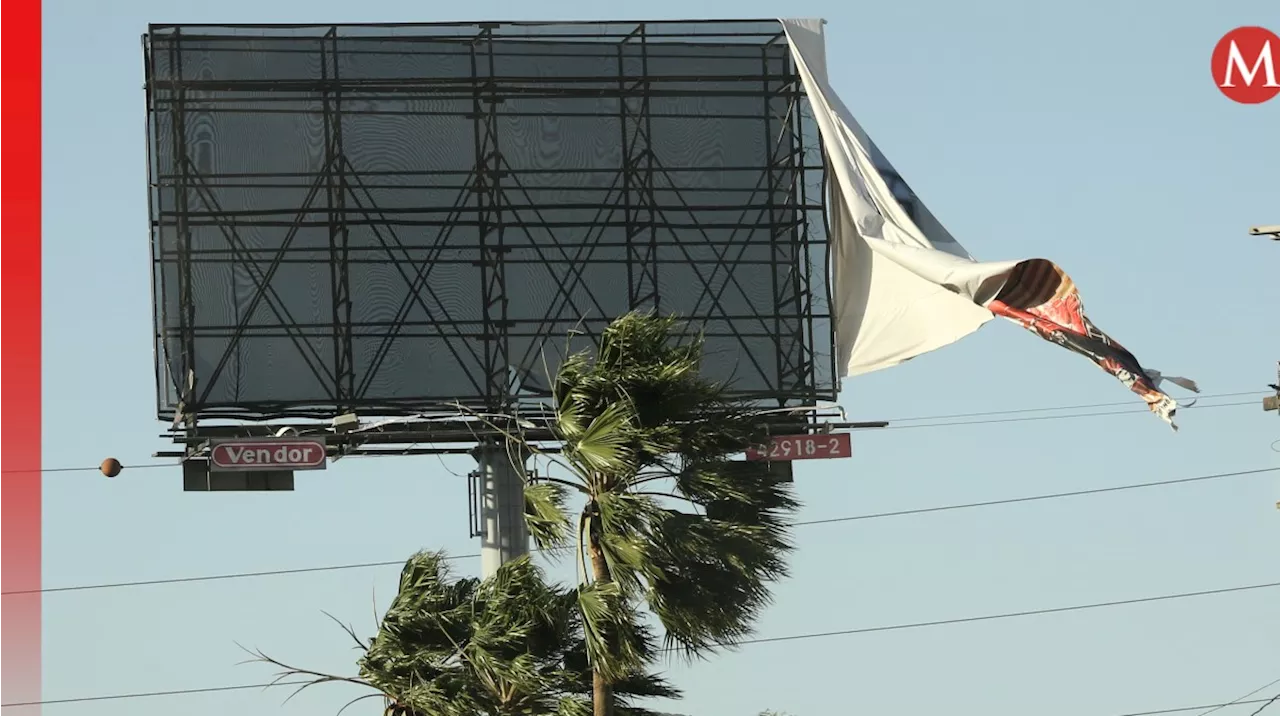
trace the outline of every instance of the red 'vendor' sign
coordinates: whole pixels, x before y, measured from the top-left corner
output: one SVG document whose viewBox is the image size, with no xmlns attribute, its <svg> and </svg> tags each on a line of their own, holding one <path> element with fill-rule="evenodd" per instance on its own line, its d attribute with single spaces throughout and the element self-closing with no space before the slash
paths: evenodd
<svg viewBox="0 0 1280 716">
<path fill-rule="evenodd" d="M 847 432 L 826 434 L 783 436 L 774 436 L 770 443 L 759 448 L 749 449 L 746 453 L 747 460 L 789 461 L 807 459 L 847 458 L 852 456 L 851 438 Z"/>
<path fill-rule="evenodd" d="M 321 439 L 284 439 L 254 440 L 231 440 L 218 442 L 213 445 L 210 456 L 210 469 L 221 471 L 304 470 L 325 469 L 327 465 L 325 444 Z"/>
</svg>

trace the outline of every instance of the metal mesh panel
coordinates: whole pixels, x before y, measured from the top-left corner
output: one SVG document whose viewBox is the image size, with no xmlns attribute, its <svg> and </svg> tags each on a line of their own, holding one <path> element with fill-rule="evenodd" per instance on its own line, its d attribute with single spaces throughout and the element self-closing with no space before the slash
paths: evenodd
<svg viewBox="0 0 1280 716">
<path fill-rule="evenodd" d="M 609 319 L 636 307 L 679 314 L 707 336 L 709 376 L 731 380 L 738 393 L 780 405 L 835 397 L 835 380 L 827 289 L 823 160 L 817 134 L 778 22 L 616 24 L 249 27 L 153 26 L 146 39 L 159 416 L 171 420 L 180 401 L 185 412 L 252 420 L 278 416 L 413 412 L 451 401 L 495 408 L 544 385 L 566 350 L 582 349 Z"/>
</svg>

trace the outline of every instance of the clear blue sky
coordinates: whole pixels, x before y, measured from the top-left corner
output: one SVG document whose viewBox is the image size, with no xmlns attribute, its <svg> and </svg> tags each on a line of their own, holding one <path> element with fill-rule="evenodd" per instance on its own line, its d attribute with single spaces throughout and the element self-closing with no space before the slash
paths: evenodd
<svg viewBox="0 0 1280 716">
<path fill-rule="evenodd" d="M 45 5 L 45 465 L 84 467 L 111 455 L 138 465 L 163 446 L 154 413 L 140 36 L 149 22 L 327 22 L 801 16 L 826 16 L 832 82 L 859 120 L 953 234 L 981 259 L 1050 257 L 1075 276 L 1093 319 L 1152 367 L 1197 379 L 1208 394 L 1264 389 L 1280 356 L 1280 245 L 1244 235 L 1252 224 L 1280 223 L 1280 99 L 1258 108 L 1232 105 L 1212 86 L 1208 57 L 1222 32 L 1244 23 L 1280 27 L 1280 6 L 1272 0 L 1201 2 L 1059 2 L 906 0 L 893 3 L 652 2 L 616 5 L 559 0 L 540 3 L 289 0 L 193 2 L 53 0 Z M 800 528 L 793 572 L 758 628 L 763 637 L 960 617 L 1267 582 L 1280 578 L 1280 477 L 1264 476 L 1102 496 Z M 1229 700 L 1280 676 L 1280 590 L 995 622 L 751 646 L 714 661 L 669 669 L 689 698 L 672 710 L 699 716 L 749 716 L 767 707 L 807 716 L 912 714 L 1098 716 Z M 470 555 L 479 545 L 466 537 L 464 459 L 419 458 L 377 463 L 347 461 L 300 481 L 294 494 L 182 494 L 178 470 L 127 471 L 113 482 L 89 472 L 45 476 L 45 583 L 47 587 L 404 558 L 423 546 Z M 1185 412 L 1177 435 L 1149 414 L 890 431 L 857 435 L 852 460 L 800 466 L 796 475 L 806 520 L 1279 466 L 1280 419 L 1262 412 L 1255 396 L 1247 406 Z M 44 694 L 47 699 L 260 682 L 269 670 L 240 662 L 235 640 L 309 667 L 352 672 L 354 655 L 324 609 L 372 634 L 374 597 L 385 608 L 398 570 L 385 568 L 220 582 L 52 594 L 45 598 Z M 907 365 L 847 382 L 842 400 L 857 418 L 877 419 L 1137 400 L 1092 364 L 998 322 L 960 343 Z M 357 692 L 333 686 L 310 692 L 281 708 L 284 692 L 240 692 L 46 707 L 54 715 L 312 716 L 332 713 Z M 373 716 L 377 704 L 368 701 L 351 713 Z"/>
</svg>

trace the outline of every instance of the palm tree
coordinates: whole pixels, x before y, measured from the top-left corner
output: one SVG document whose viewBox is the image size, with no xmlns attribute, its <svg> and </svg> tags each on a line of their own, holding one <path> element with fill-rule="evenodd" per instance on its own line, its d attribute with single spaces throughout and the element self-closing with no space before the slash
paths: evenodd
<svg viewBox="0 0 1280 716">
<path fill-rule="evenodd" d="M 377 636 L 367 645 L 347 629 L 363 650 L 359 678 L 335 677 L 288 666 L 259 653 L 257 657 L 284 669 L 280 677 L 308 676 L 302 688 L 324 682 L 349 682 L 371 687 L 386 701 L 385 716 L 581 716 L 591 713 L 591 681 L 575 590 L 548 585 L 540 572 L 526 557 L 507 563 L 491 579 L 453 578 L 442 553 L 421 552 L 409 559 L 402 571 L 398 593 L 381 622 Z M 633 703 L 638 698 L 678 698 L 681 694 L 659 677 L 636 670 L 617 683 L 621 714 L 628 716 L 656 716 Z M 640 633 L 641 648 L 653 652 L 652 637 Z"/>
<path fill-rule="evenodd" d="M 594 716 L 611 716 L 624 678 L 642 668 L 649 657 L 638 611 L 646 606 L 664 627 L 668 649 L 690 657 L 704 656 L 748 634 L 759 611 L 770 601 L 769 583 L 787 574 L 785 557 L 791 548 L 786 519 L 798 507 L 787 484 L 774 478 L 767 463 L 731 459 L 764 439 L 763 413 L 747 403 L 728 398 L 727 386 L 702 377 L 703 340 L 679 340 L 679 325 L 675 318 L 633 313 L 614 320 L 601 335 L 595 353 L 579 353 L 565 360 L 552 382 L 551 432 L 562 447 L 558 456 L 548 455 L 517 432 L 508 436 L 551 463 L 547 475 L 533 480 L 526 490 L 526 517 L 533 537 L 541 549 L 576 548 L 580 584 L 577 593 L 592 674 Z M 570 509 L 570 496 L 577 494 L 582 506 Z"/>
</svg>

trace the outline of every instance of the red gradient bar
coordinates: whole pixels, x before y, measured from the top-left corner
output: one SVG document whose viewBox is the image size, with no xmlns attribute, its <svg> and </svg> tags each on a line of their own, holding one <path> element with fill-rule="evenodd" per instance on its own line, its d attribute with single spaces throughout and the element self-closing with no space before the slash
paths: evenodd
<svg viewBox="0 0 1280 716">
<path fill-rule="evenodd" d="M 4 705 L 37 702 L 41 699 L 41 593 L 41 542 L 41 57 L 41 4 L 39 0 L 4 0 L 0 7 L 0 347 L 0 539 L 0 582 L 4 593 L 0 609 L 0 700 Z M 38 706 L 6 709 L 5 716 L 28 716 L 41 712 Z"/>
</svg>

